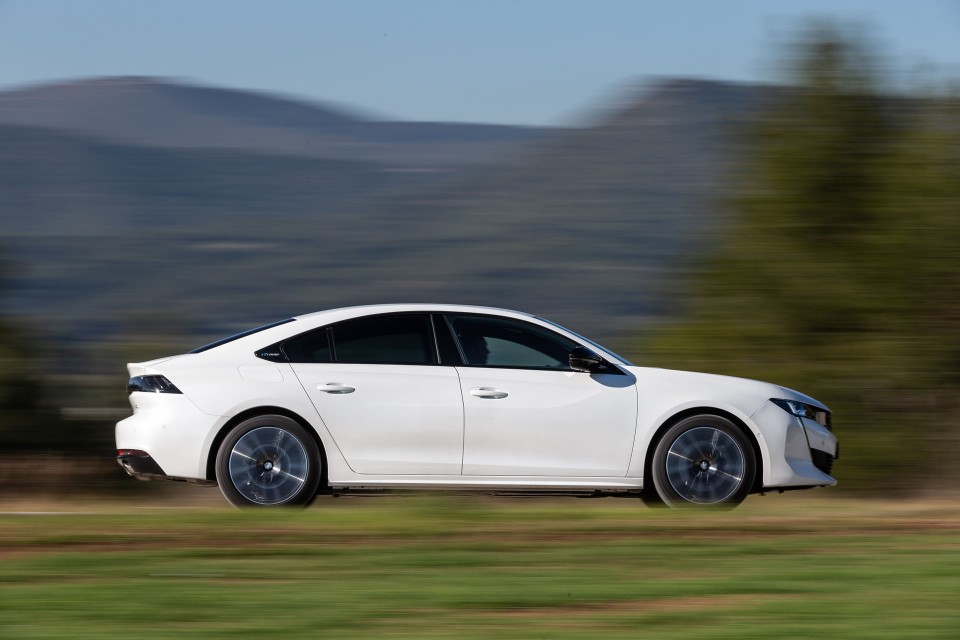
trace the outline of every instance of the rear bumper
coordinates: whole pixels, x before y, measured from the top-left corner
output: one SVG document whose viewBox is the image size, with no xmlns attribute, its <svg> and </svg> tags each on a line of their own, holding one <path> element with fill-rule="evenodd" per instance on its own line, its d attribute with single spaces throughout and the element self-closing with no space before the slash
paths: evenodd
<svg viewBox="0 0 960 640">
<path fill-rule="evenodd" d="M 127 474 L 138 479 L 144 480 L 161 479 L 168 479 L 167 475 L 160 466 L 154 459 L 144 452 L 124 451 L 120 451 L 117 457 L 117 461 Z"/>
<path fill-rule="evenodd" d="M 142 451 L 120 450 L 116 461 L 127 474 L 140 480 L 160 480 L 177 481 L 206 486 L 215 486 L 216 482 L 208 480 L 186 477 L 171 476 L 165 473 L 158 463 L 148 454 Z"/>
<path fill-rule="evenodd" d="M 185 395 L 175 394 L 134 392 L 130 397 L 135 414 L 117 423 L 115 430 L 116 447 L 119 452 L 130 451 L 140 452 L 134 456 L 127 456 L 129 468 L 118 458 L 119 465 L 136 477 L 143 475 L 201 480 L 206 480 L 208 443 L 219 426 L 226 418 L 204 414 Z"/>
</svg>

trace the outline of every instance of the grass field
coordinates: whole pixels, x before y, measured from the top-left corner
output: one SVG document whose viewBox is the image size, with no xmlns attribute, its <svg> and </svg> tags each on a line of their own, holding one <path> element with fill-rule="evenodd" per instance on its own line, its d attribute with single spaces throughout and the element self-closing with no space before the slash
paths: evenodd
<svg viewBox="0 0 960 640">
<path fill-rule="evenodd" d="M 315 638 L 598 638 L 960 638 L 960 504 L 946 499 L 894 503 L 783 496 L 752 498 L 736 512 L 701 514 L 647 509 L 633 500 L 535 500 L 449 496 L 323 499 L 306 511 L 236 511 L 219 508 L 161 508 L 58 505 L 71 513 L 5 513 L 0 519 L 0 638 Z"/>
</svg>

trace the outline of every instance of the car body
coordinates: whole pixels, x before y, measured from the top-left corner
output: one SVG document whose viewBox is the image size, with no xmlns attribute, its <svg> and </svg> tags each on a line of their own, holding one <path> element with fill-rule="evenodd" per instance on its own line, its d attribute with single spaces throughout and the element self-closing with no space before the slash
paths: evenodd
<svg viewBox="0 0 960 640">
<path fill-rule="evenodd" d="M 502 492 L 610 493 L 635 494 L 672 504 L 737 504 L 750 493 L 834 485 L 830 470 L 839 450 L 826 405 L 800 393 L 764 382 L 715 375 L 635 366 L 612 352 L 552 322 L 521 312 L 476 306 L 407 304 L 342 308 L 300 316 L 224 339 L 186 354 L 129 365 L 129 398 L 134 414 L 116 425 L 117 460 L 128 473 L 142 479 L 165 478 L 218 485 L 234 505 L 308 504 L 316 494 L 431 487 Z"/>
</svg>

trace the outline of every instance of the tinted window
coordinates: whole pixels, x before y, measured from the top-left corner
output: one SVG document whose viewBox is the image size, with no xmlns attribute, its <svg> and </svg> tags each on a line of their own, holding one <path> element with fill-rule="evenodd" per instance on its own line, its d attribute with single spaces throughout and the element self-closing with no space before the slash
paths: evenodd
<svg viewBox="0 0 960 640">
<path fill-rule="evenodd" d="M 469 315 L 462 316 L 450 315 L 450 323 L 467 363 L 471 365 L 479 365 L 545 369 L 560 369 L 569 370 L 569 355 L 576 343 L 545 328 L 517 320 Z"/>
<path fill-rule="evenodd" d="M 462 365 L 463 363 L 457 344 L 454 340 L 446 320 L 443 315 L 436 314 L 432 316 L 440 359 L 440 363 L 446 365 Z"/>
<path fill-rule="evenodd" d="M 332 361 L 328 337 L 328 329 L 325 328 L 306 333 L 286 341 L 283 345 L 283 351 L 290 362 L 305 363 L 328 363 Z"/>
<path fill-rule="evenodd" d="M 433 334 L 429 316 L 425 314 L 398 314 L 359 319 L 341 323 L 332 327 L 335 358 L 337 362 L 348 363 L 389 364 L 436 364 Z"/>
<path fill-rule="evenodd" d="M 563 330 L 568 333 L 572 334 L 583 342 L 583 344 L 592 346 L 598 354 L 610 356 L 613 360 L 617 360 L 628 366 L 635 366 L 631 362 L 607 348 L 582 335 L 545 318 L 539 317 L 537 319 Z"/>
</svg>

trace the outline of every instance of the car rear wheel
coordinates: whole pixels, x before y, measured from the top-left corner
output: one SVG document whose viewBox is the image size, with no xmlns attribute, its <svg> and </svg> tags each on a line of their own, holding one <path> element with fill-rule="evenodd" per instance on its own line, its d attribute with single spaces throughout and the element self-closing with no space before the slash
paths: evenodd
<svg viewBox="0 0 960 640">
<path fill-rule="evenodd" d="M 666 504 L 672 506 L 724 506 L 729 508 L 740 504 L 750 492 L 754 482 L 756 463 L 753 448 L 744 433 L 728 419 L 713 415 L 699 415 L 684 419 L 671 427 L 660 440 L 656 448 L 651 466 L 653 481 L 657 496 Z"/>
<path fill-rule="evenodd" d="M 289 418 L 277 415 L 265 415 L 251 418 L 239 424 L 231 430 L 219 448 L 215 466 L 217 482 L 223 494 L 230 503 L 238 507 L 257 506 L 303 506 L 309 504 L 316 495 L 321 473 L 321 457 L 316 442 L 300 424 Z"/>
</svg>

